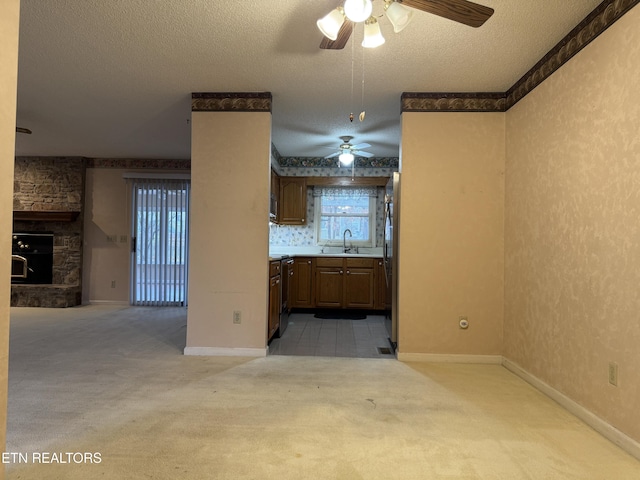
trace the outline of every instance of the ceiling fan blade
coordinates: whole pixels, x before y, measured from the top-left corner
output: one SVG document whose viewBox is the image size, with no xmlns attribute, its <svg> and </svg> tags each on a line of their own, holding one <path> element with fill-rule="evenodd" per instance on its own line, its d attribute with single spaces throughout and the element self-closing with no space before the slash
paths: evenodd
<svg viewBox="0 0 640 480">
<path fill-rule="evenodd" d="M 495 12 L 492 8 L 481 5 L 465 0 L 398 0 L 403 5 L 452 20 L 476 28 L 482 26 L 485 22 Z"/>
<path fill-rule="evenodd" d="M 345 20 L 338 33 L 338 35 L 335 41 L 333 41 L 326 37 L 323 37 L 320 47 L 322 49 L 342 49 L 344 48 L 352 33 L 354 25 L 354 23 L 348 20 Z"/>
<path fill-rule="evenodd" d="M 326 159 L 335 157 L 341 154 L 343 152 L 339 151 L 337 152 L 336 152 L 332 154 L 325 157 L 324 158 Z"/>
<path fill-rule="evenodd" d="M 356 156 L 358 156 L 368 158 L 374 157 L 374 154 L 368 152 L 360 151 L 355 151 L 355 150 L 351 152 Z"/>
<path fill-rule="evenodd" d="M 359 149 L 370 148 L 371 146 L 370 144 L 366 143 L 362 143 L 360 144 L 354 145 L 350 148 L 355 149 Z"/>
<path fill-rule="evenodd" d="M 16 127 L 16 132 L 19 133 L 32 134 L 32 131 L 29 129 L 20 127 Z"/>
</svg>

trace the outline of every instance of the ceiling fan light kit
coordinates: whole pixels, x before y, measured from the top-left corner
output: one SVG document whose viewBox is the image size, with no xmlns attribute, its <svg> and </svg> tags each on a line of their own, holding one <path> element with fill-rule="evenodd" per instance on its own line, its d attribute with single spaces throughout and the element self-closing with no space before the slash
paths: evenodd
<svg viewBox="0 0 640 480">
<path fill-rule="evenodd" d="M 365 21 L 364 30 L 364 38 L 362 42 L 362 46 L 366 48 L 375 48 L 385 43 L 385 39 L 382 35 L 379 24 L 376 18 L 375 19 L 373 16 Z"/>
<path fill-rule="evenodd" d="M 338 158 L 339 158 L 340 163 L 345 166 L 349 166 L 353 162 L 355 157 L 352 153 L 341 153 Z"/>
<path fill-rule="evenodd" d="M 403 29 L 409 24 L 414 14 L 414 12 L 395 1 L 385 1 L 385 7 L 384 7 L 386 15 L 393 27 L 395 33 L 399 33 Z"/>
<path fill-rule="evenodd" d="M 322 18 L 317 21 L 317 25 L 320 31 L 328 38 L 334 42 L 337 38 L 340 30 L 345 20 L 345 15 L 343 7 L 338 7 Z"/>
<path fill-rule="evenodd" d="M 338 151 L 331 154 L 325 157 L 326 159 L 338 157 L 339 162 L 338 166 L 346 166 L 353 165 L 356 155 L 367 158 L 373 157 L 374 155 L 368 152 L 359 149 L 372 147 L 367 143 L 363 143 L 355 145 L 350 143 L 353 138 L 352 136 L 343 136 L 339 138 L 344 142 L 340 146 Z"/>
<path fill-rule="evenodd" d="M 344 7 L 344 13 L 348 19 L 354 22 L 362 22 L 367 20 L 371 16 L 373 9 L 372 0 L 345 0 Z"/>
<path fill-rule="evenodd" d="M 343 49 L 353 32 L 354 24 L 365 22 L 365 31 L 368 26 L 370 31 L 377 30 L 377 32 L 369 34 L 372 40 L 367 40 L 367 33 L 362 45 L 374 48 L 384 43 L 376 17 L 386 16 L 393 27 L 395 33 L 401 32 L 410 22 L 416 10 L 439 16 L 455 22 L 476 28 L 481 26 L 495 13 L 492 8 L 477 4 L 468 0 L 384 0 L 384 14 L 372 16 L 373 10 L 372 0 L 345 0 L 342 8 L 338 7 L 317 22 L 318 27 L 325 37 L 320 45 L 320 49 L 331 49 L 338 50 Z"/>
</svg>

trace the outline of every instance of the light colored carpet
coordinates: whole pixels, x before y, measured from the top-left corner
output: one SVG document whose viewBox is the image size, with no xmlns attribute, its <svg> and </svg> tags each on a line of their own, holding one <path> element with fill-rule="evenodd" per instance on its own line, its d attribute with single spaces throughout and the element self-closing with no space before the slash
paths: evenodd
<svg viewBox="0 0 640 480">
<path fill-rule="evenodd" d="M 9 479 L 341 479 L 458 479 L 517 480 L 521 479 L 630 480 L 640 478 L 640 463 L 501 366 L 433 364 L 408 364 L 386 359 L 273 356 L 257 359 L 183 356 L 186 315 L 183 309 L 91 307 L 68 309 L 12 309 L 7 452 L 84 452 L 100 452 L 100 464 L 11 464 L 6 467 Z"/>
</svg>

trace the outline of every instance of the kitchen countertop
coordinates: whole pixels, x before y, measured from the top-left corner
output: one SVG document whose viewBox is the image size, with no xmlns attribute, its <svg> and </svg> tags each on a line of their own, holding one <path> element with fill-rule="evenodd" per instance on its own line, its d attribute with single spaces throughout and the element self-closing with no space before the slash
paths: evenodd
<svg viewBox="0 0 640 480">
<path fill-rule="evenodd" d="M 268 260 L 271 261 L 281 260 L 285 258 L 304 257 L 345 257 L 368 258 L 381 258 L 384 256 L 380 254 L 376 254 L 364 253 L 363 254 L 357 253 L 299 253 L 301 254 L 285 255 L 280 255 L 276 254 L 268 256 Z"/>
<path fill-rule="evenodd" d="M 298 254 L 294 256 L 313 257 L 351 257 L 372 258 L 380 258 L 383 256 L 379 254 L 359 253 L 313 253 L 309 254 Z"/>
<path fill-rule="evenodd" d="M 291 257 L 289 255 L 281 254 L 273 254 L 268 257 L 268 261 L 276 261 Z"/>
</svg>

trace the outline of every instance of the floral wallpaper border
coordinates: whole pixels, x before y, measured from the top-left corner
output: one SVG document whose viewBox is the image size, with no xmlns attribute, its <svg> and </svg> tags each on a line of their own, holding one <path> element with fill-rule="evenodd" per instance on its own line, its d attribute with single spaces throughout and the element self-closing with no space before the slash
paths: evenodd
<svg viewBox="0 0 640 480">
<path fill-rule="evenodd" d="M 278 160 L 280 167 L 291 168 L 334 168 L 338 167 L 338 163 L 335 158 L 329 159 L 322 157 L 280 157 Z M 397 170 L 399 165 L 399 157 L 371 157 L 373 158 L 355 157 L 355 168 L 393 168 Z M 351 171 L 351 168 L 343 169 Z"/>
<path fill-rule="evenodd" d="M 506 92 L 454 93 L 438 93 L 404 92 L 401 96 L 401 111 L 406 112 L 464 111 L 473 112 L 503 112 L 508 110 L 557 70 L 576 54 L 636 5 L 640 0 L 605 0 L 569 33 Z"/>
<path fill-rule="evenodd" d="M 250 111 L 271 112 L 272 104 L 272 97 L 271 92 L 194 92 L 192 95 L 192 111 Z"/>
<path fill-rule="evenodd" d="M 116 168 L 139 169 L 161 169 L 190 170 L 191 166 L 191 160 L 161 159 L 135 159 L 87 158 L 87 168 Z"/>
</svg>

